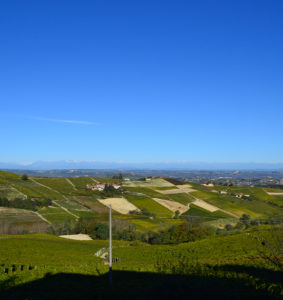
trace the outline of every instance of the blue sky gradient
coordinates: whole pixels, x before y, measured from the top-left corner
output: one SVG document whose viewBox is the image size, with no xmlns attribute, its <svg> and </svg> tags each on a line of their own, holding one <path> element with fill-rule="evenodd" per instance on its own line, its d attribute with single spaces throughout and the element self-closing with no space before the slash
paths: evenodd
<svg viewBox="0 0 283 300">
<path fill-rule="evenodd" d="M 177 161 L 231 162 L 283 162 L 283 0 L 266 1 L 257 0 L 233 1 L 165 1 L 30 1 L 1 1 L 0 9 L 0 162 L 30 162 L 38 160 L 86 160 L 136 162 Z"/>
</svg>

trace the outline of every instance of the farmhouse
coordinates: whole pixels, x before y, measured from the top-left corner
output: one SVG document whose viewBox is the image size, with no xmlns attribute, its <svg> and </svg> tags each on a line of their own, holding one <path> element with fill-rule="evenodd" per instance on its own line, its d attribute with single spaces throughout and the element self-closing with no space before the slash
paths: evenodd
<svg viewBox="0 0 283 300">
<path fill-rule="evenodd" d="M 222 191 L 221 189 L 220 194 L 225 194 L 226 196 L 227 192 L 228 191 L 223 190 Z"/>
<path fill-rule="evenodd" d="M 104 184 L 87 184 L 86 188 L 87 186 L 87 188 L 96 191 L 94 190 L 103 191 L 104 189 L 106 184 L 102 183 Z M 112 186 L 116 189 L 119 189 L 121 186 L 117 184 L 113 184 Z"/>
<path fill-rule="evenodd" d="M 240 198 L 244 197 L 243 196 L 243 194 L 235 194 L 235 197 Z"/>
<path fill-rule="evenodd" d="M 100 191 L 104 190 L 105 186 L 105 184 L 87 184 L 87 188 L 92 190 L 96 190 Z"/>
</svg>

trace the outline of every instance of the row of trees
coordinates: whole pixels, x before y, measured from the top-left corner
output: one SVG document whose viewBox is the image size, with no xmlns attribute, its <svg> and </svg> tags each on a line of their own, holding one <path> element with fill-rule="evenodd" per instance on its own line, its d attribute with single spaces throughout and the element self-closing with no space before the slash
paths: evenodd
<svg viewBox="0 0 283 300">
<path fill-rule="evenodd" d="M 35 211 L 39 209 L 37 208 L 49 206 L 53 203 L 52 202 L 50 199 L 44 198 L 40 198 L 33 199 L 29 198 L 25 199 L 20 198 L 16 198 L 12 200 L 8 200 L 7 198 L 3 197 L 1 197 L 0 200 L 0 206 L 5 207 L 15 208 L 26 209 Z"/>
<path fill-rule="evenodd" d="M 185 221 L 182 225 L 175 226 L 155 232 L 150 231 L 143 233 L 137 231 L 135 225 L 128 221 L 117 219 L 113 219 L 113 226 L 112 230 L 113 234 L 113 239 L 116 240 L 139 241 L 151 244 L 176 244 L 198 240 L 215 234 L 215 229 L 204 225 L 199 222 L 193 222 Z M 105 240 L 109 238 L 109 228 L 108 223 L 102 222 L 98 222 L 92 218 L 80 218 L 78 222 L 75 223 L 68 219 L 66 220 L 64 224 L 54 224 L 49 230 L 49 232 L 57 235 L 66 234 L 75 234 L 82 233 L 89 234 L 94 239 L 100 239 Z"/>
</svg>

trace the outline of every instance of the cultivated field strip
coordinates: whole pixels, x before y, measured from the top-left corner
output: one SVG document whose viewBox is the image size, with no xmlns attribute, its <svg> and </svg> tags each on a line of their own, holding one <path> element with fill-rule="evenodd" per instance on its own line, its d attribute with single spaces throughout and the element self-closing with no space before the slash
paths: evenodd
<svg viewBox="0 0 283 300">
<path fill-rule="evenodd" d="M 178 202 L 156 198 L 151 198 L 160 204 L 167 208 L 173 212 L 179 211 L 180 213 L 181 215 L 189 209 L 189 206 L 186 206 Z"/>
<path fill-rule="evenodd" d="M 131 211 L 135 211 L 135 210 L 139 211 L 139 209 L 134 205 L 124 198 L 108 198 L 104 199 L 99 199 L 98 201 L 103 204 L 103 205 L 108 206 L 111 204 L 113 209 L 118 212 L 122 214 L 127 214 Z"/>
</svg>

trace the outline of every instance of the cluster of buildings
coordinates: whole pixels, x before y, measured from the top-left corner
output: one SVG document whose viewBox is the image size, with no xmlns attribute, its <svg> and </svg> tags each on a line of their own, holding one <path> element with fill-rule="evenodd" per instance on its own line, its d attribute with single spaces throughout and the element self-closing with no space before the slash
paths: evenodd
<svg viewBox="0 0 283 300">
<path fill-rule="evenodd" d="M 247 194 L 237 193 L 235 194 L 231 194 L 231 196 L 235 196 L 237 198 L 244 198 L 242 197 L 248 198 L 251 196 Z"/>
<path fill-rule="evenodd" d="M 104 190 L 106 184 L 102 183 L 103 184 L 87 184 L 87 189 L 102 191 Z M 112 185 L 115 189 L 119 189 L 121 186 L 117 184 L 111 184 L 111 187 Z"/>
<path fill-rule="evenodd" d="M 244 198 L 242 197 L 246 198 L 249 198 L 250 196 L 251 195 L 240 193 L 231 193 L 230 195 L 235 197 L 238 198 Z M 227 191 L 223 190 L 222 189 L 219 193 L 223 195 L 227 195 L 228 193 Z"/>
</svg>

